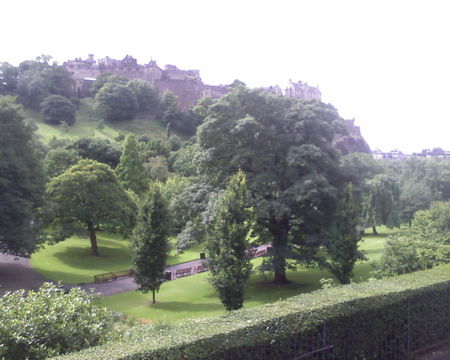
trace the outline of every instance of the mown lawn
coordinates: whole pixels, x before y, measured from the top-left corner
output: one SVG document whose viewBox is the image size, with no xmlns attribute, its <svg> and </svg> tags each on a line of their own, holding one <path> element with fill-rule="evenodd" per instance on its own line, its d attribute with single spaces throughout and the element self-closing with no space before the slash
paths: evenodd
<svg viewBox="0 0 450 360">
<path fill-rule="evenodd" d="M 151 295 L 133 291 L 107 297 L 102 299 L 103 305 L 122 313 L 135 317 L 149 320 L 162 319 L 168 321 L 177 321 L 188 318 L 199 318 L 212 316 L 223 313 L 224 309 L 206 278 L 208 272 L 194 275 L 168 282 L 162 285 L 161 290 L 157 295 L 157 304 L 151 304 Z M 47 248 L 33 255 L 31 262 L 32 266 L 39 272 L 50 279 L 71 284 L 86 283 L 93 283 L 93 275 L 100 273 L 127 269 L 131 267 L 131 258 L 128 247 L 128 243 L 118 235 L 99 233 L 99 250 L 102 257 L 96 258 L 91 256 L 89 240 L 85 239 L 72 238 Z M 288 271 L 287 275 L 290 281 L 288 285 L 275 285 L 256 274 L 251 276 L 245 298 L 244 307 L 252 307 L 282 299 L 302 293 L 310 292 L 321 287 L 320 279 L 333 277 L 327 270 L 304 268 L 299 268 L 298 271 Z M 381 256 L 385 238 L 399 229 L 389 230 L 384 227 L 379 227 L 379 236 L 368 235 L 364 236 L 361 248 L 370 260 L 376 260 Z M 199 258 L 203 249 L 203 245 L 198 245 L 175 257 L 175 250 L 167 261 L 171 264 L 181 263 Z M 358 282 L 367 280 L 370 276 L 371 266 L 368 262 L 356 263 L 353 281 Z M 253 260 L 254 267 L 260 264 L 262 258 Z"/>
</svg>

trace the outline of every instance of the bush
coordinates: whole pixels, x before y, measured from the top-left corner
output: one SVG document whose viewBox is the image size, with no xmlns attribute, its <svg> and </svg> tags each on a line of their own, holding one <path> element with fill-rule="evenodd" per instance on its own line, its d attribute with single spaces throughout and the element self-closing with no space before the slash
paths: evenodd
<svg viewBox="0 0 450 360">
<path fill-rule="evenodd" d="M 42 118 L 46 123 L 59 125 L 63 122 L 67 122 L 67 124 L 71 126 L 75 123 L 76 106 L 70 101 L 64 97 L 57 95 L 52 95 L 47 97 L 41 105 L 42 109 L 41 112 Z"/>
<path fill-rule="evenodd" d="M 38 291 L 31 291 L 27 293 L 23 290 L 7 293 L 0 299 L 0 358 L 11 359 L 42 359 L 59 354 L 64 354 L 100 344 L 112 327 L 109 312 L 97 305 L 97 295 L 87 294 L 79 288 L 72 289 L 67 294 L 58 286 L 46 282 Z"/>
</svg>

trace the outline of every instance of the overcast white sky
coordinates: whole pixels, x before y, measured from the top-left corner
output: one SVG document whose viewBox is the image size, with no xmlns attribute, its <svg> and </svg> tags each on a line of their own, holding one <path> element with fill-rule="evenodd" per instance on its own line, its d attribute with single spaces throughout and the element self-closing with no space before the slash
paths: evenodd
<svg viewBox="0 0 450 360">
<path fill-rule="evenodd" d="M 417 152 L 425 148 L 441 147 L 450 151 L 449 129 L 450 73 L 450 22 L 448 18 L 450 2 L 443 0 L 388 0 L 369 1 L 357 0 L 280 0 L 276 1 L 236 0 L 219 1 L 213 0 L 129 1 L 80 0 L 71 2 L 51 0 L 44 1 L 25 0 L 2 3 L 0 60 L 15 64 L 42 54 L 50 55 L 61 64 L 68 59 L 85 58 L 91 53 L 98 59 L 108 56 L 119 60 L 130 54 L 142 64 L 154 59 L 160 67 L 171 63 L 181 69 L 198 69 L 204 82 L 211 85 L 228 84 L 237 78 L 251 87 L 278 85 L 284 89 L 290 79 L 320 86 L 323 101 L 334 105 L 344 119 L 354 119 L 372 149 L 379 148 L 385 151 L 397 148 L 406 153 Z"/>
</svg>

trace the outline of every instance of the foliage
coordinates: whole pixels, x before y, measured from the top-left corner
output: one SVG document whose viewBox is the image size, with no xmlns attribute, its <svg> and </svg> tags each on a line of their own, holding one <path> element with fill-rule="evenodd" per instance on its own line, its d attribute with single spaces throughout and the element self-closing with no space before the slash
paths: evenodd
<svg viewBox="0 0 450 360">
<path fill-rule="evenodd" d="M 170 217 L 166 201 L 162 196 L 157 184 L 152 184 L 148 192 L 143 199 L 139 209 L 137 225 L 133 232 L 132 241 L 130 246 L 133 260 L 133 276 L 134 280 L 138 285 L 138 290 L 144 293 L 153 292 L 153 303 L 156 303 L 155 296 L 155 292 L 159 291 L 161 285 L 165 277 L 165 269 L 167 260 L 167 256 L 170 250 L 168 239 L 170 232 Z"/>
<path fill-rule="evenodd" d="M 433 200 L 432 190 L 422 182 L 406 181 L 401 184 L 400 189 L 400 214 L 402 222 L 408 222 L 410 225 L 415 213 L 420 210 L 426 210 L 430 205 Z"/>
<path fill-rule="evenodd" d="M 209 281 L 213 286 L 220 300 L 228 311 L 241 309 L 243 305 L 245 288 L 251 272 L 252 267 L 247 251 L 249 247 L 247 238 L 250 228 L 251 211 L 248 207 L 246 180 L 244 172 L 238 172 L 230 181 L 225 191 L 218 200 L 216 216 L 207 229 L 207 236 L 206 251 L 208 255 L 208 267 L 210 271 Z"/>
<path fill-rule="evenodd" d="M 127 86 L 116 83 L 111 83 L 107 82 L 100 90 L 95 97 L 96 105 L 95 104 L 96 111 L 100 117 L 106 121 L 121 121 L 134 119 L 138 110 L 138 104 L 135 93 Z"/>
<path fill-rule="evenodd" d="M 399 202 L 400 202 L 400 189 L 397 180 L 385 174 L 380 174 L 368 182 L 369 188 L 364 197 L 362 208 L 362 218 L 364 223 L 369 226 L 372 226 L 374 234 L 376 234 L 376 226 L 385 225 L 389 228 L 398 227 L 400 226 Z"/>
<path fill-rule="evenodd" d="M 128 341 L 111 343 L 59 358 L 61 360 L 101 359 L 146 359 L 153 358 L 176 359 L 226 359 L 235 358 L 253 360 L 293 359 L 329 344 L 333 345 L 333 357 L 339 359 L 370 359 L 407 358 L 409 353 L 445 340 L 448 320 L 449 266 L 442 267 L 410 275 L 320 290 L 310 294 L 305 294 L 255 308 L 230 312 L 219 317 L 187 321 L 155 332 L 153 325 L 136 326 L 127 333 Z M 408 328 L 413 342 L 399 340 L 407 338 Z"/>
<path fill-rule="evenodd" d="M 66 98 L 59 95 L 52 95 L 47 97 L 41 105 L 41 112 L 42 118 L 46 123 L 59 125 L 63 121 L 67 122 L 67 124 L 71 126 L 75 124 L 76 107 Z"/>
<path fill-rule="evenodd" d="M 198 147 L 197 143 L 193 142 L 192 144 L 188 143 L 184 144 L 173 156 L 172 159 L 173 167 L 173 171 L 183 176 L 194 176 L 198 175 L 197 166 L 194 161 L 194 157 L 197 151 L 197 147 Z"/>
<path fill-rule="evenodd" d="M 128 82 L 127 86 L 135 93 L 139 108 L 139 113 L 150 111 L 155 111 L 157 108 L 159 100 L 158 92 L 154 86 L 150 86 L 147 82 L 141 79 L 136 78 Z"/>
<path fill-rule="evenodd" d="M 416 212 L 410 228 L 404 233 L 388 238 L 380 261 L 374 263 L 374 276 L 379 277 L 392 276 L 431 268 L 441 264 L 450 262 L 450 203 L 436 202 L 431 205 L 429 209 Z"/>
<path fill-rule="evenodd" d="M 45 157 L 43 162 L 48 176 L 51 178 L 62 174 L 69 168 L 77 163 L 81 158 L 75 150 L 71 149 L 58 148 L 49 150 Z"/>
<path fill-rule="evenodd" d="M 116 168 L 120 161 L 120 158 L 122 154 L 122 150 L 120 145 L 116 143 L 111 143 L 108 139 L 104 139 L 92 137 L 82 137 L 73 141 L 66 145 L 66 150 L 75 149 L 78 153 L 83 159 L 89 159 L 97 161 L 103 163 L 108 164 L 112 169 Z"/>
<path fill-rule="evenodd" d="M 341 284 L 349 284 L 353 274 L 353 269 L 356 262 L 365 258 L 358 249 L 358 244 L 361 240 L 357 230 L 360 220 L 360 205 L 353 195 L 352 183 L 350 183 L 344 191 L 343 195 L 337 207 L 335 222 L 335 228 L 332 234 L 331 242 L 327 249 L 330 256 L 329 268 L 332 274 L 338 279 Z"/>
<path fill-rule="evenodd" d="M 15 90 L 18 82 L 18 69 L 9 63 L 7 62 L 0 62 L 0 94 L 9 93 Z"/>
<path fill-rule="evenodd" d="M 43 197 L 46 179 L 42 162 L 37 153 L 34 142 L 31 128 L 23 123 L 22 106 L 16 105 L 14 97 L 0 95 L 0 253 L 27 257 L 37 249 L 39 242 L 39 220 L 37 216 L 38 208 L 44 204 Z"/>
<path fill-rule="evenodd" d="M 96 80 L 92 85 L 89 91 L 93 97 L 95 97 L 102 87 L 108 82 L 108 78 L 114 75 L 110 72 L 104 72 L 106 73 L 101 73 L 101 74 L 97 76 Z"/>
<path fill-rule="evenodd" d="M 148 182 L 143 164 L 138 152 L 135 136 L 130 134 L 126 138 L 123 146 L 123 150 L 119 165 L 115 168 L 115 173 L 119 181 L 126 190 L 131 190 L 137 194 L 143 194 L 148 188 Z"/>
<path fill-rule="evenodd" d="M 73 352 L 92 346 L 96 346 L 104 342 L 111 327 L 110 315 L 107 310 L 98 306 L 98 295 L 87 294 L 79 288 L 72 289 L 66 295 L 58 286 L 46 283 L 36 291 L 30 291 L 20 290 L 6 294 L 0 298 L 0 356 L 4 359 L 45 359 L 51 356 Z"/>
<path fill-rule="evenodd" d="M 331 148 L 330 143 L 336 133 L 344 131 L 344 125 L 335 108 L 315 100 L 303 100 L 299 101 L 266 93 L 263 89 L 252 90 L 239 85 L 209 108 L 209 114 L 204 123 L 199 127 L 197 135 L 199 145 L 196 158 L 201 170 L 214 183 L 222 187 L 229 176 L 241 169 L 246 173 L 249 191 L 255 203 L 258 223 L 272 234 L 272 267 L 276 282 L 283 283 L 287 281 L 285 274 L 286 258 L 293 258 L 304 263 L 309 262 L 313 253 L 319 249 L 319 237 L 312 241 L 311 235 L 318 235 L 330 226 L 337 201 L 337 189 L 340 180 L 338 167 L 339 155 L 335 149 Z M 309 252 L 298 250 L 315 249 Z"/>
<path fill-rule="evenodd" d="M 154 181 L 159 181 L 164 183 L 169 178 L 170 174 L 167 162 L 165 158 L 161 156 L 155 156 L 157 157 L 150 158 L 148 162 L 144 164 L 145 171 L 148 178 Z"/>
<path fill-rule="evenodd" d="M 91 160 L 81 160 L 61 175 L 51 179 L 47 186 L 47 195 L 52 205 L 51 211 L 48 215 L 47 225 L 56 230 L 51 234 L 55 242 L 61 241 L 73 235 L 89 235 L 91 243 L 92 255 L 99 256 L 96 234 L 100 227 L 111 232 L 118 232 L 126 235 L 133 229 L 135 222 L 135 213 L 136 206 L 134 202 L 121 186 L 113 172 L 108 165 Z"/>
</svg>

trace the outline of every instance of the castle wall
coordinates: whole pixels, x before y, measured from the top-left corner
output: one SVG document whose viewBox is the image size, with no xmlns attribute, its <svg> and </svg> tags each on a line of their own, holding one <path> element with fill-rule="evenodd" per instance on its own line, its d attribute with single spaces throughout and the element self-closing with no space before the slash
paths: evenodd
<svg viewBox="0 0 450 360">
<path fill-rule="evenodd" d="M 155 85 L 158 93 L 162 94 L 165 90 L 169 90 L 173 92 L 179 99 L 179 104 L 181 108 L 185 108 L 196 104 L 197 100 L 201 98 L 201 93 L 202 83 L 195 80 L 156 80 Z"/>
</svg>

